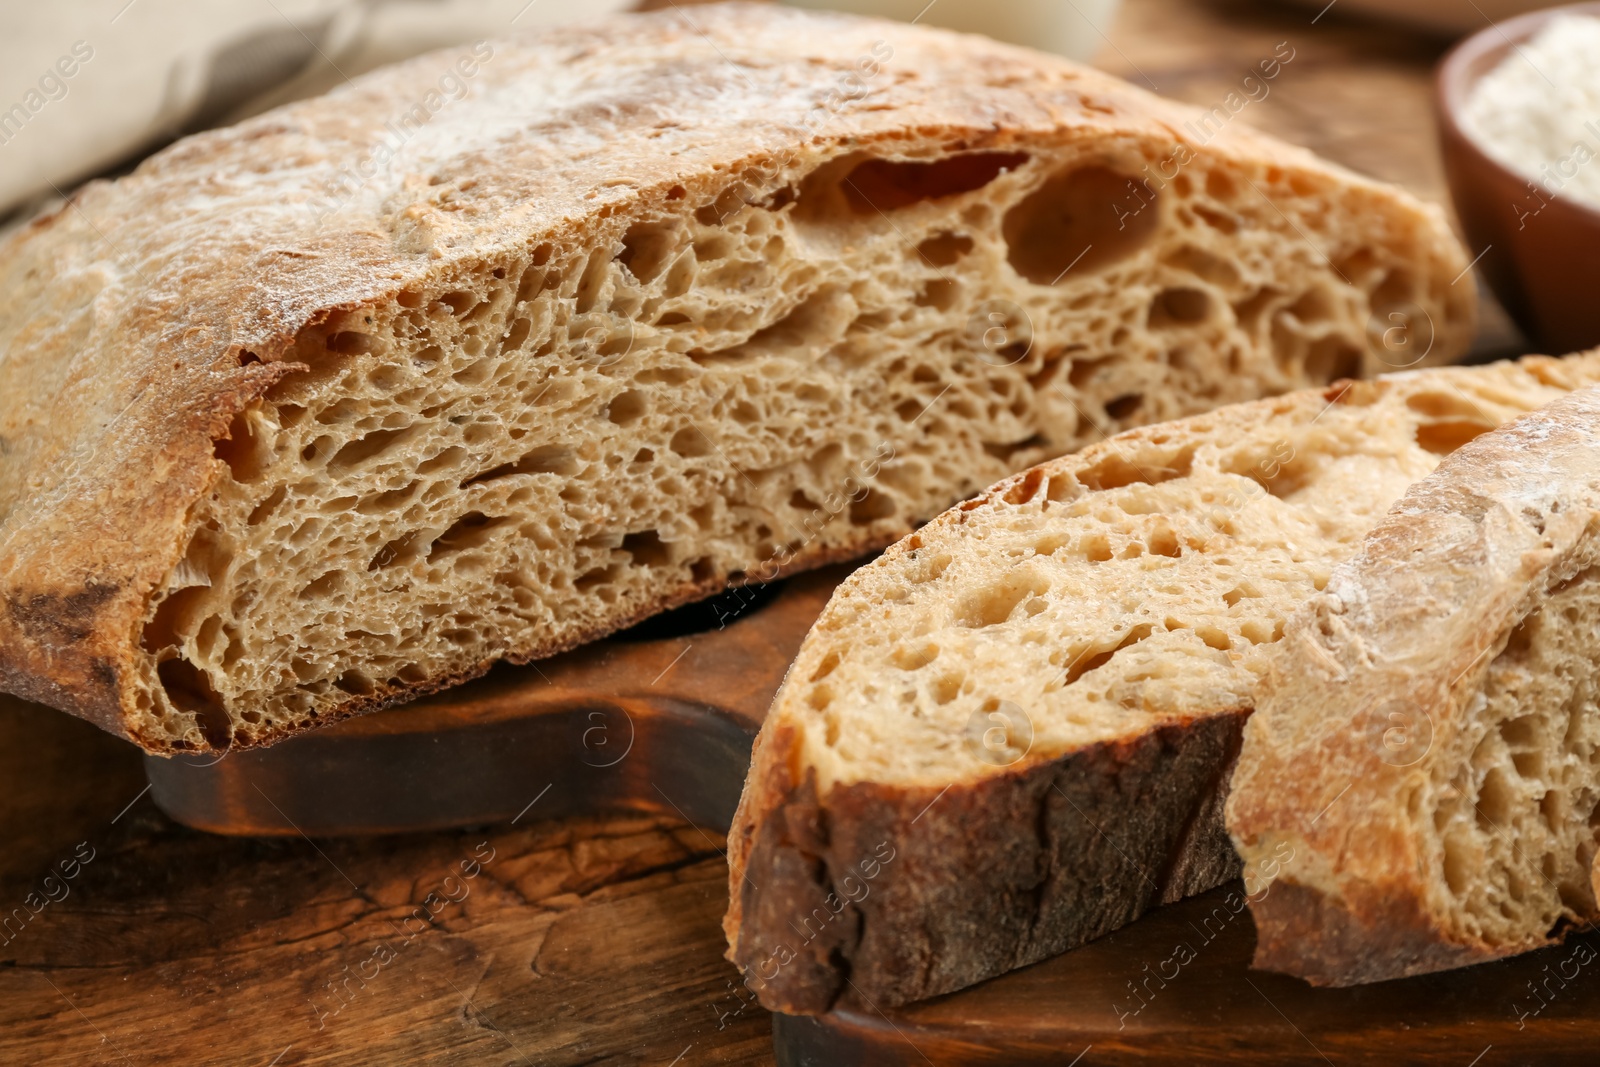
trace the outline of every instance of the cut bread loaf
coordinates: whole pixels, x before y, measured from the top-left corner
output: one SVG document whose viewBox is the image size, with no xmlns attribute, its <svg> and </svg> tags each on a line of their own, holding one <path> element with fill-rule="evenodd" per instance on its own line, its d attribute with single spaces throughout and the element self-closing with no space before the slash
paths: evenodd
<svg viewBox="0 0 1600 1067">
<path fill-rule="evenodd" d="M 882 1007 L 949 991 L 1064 950 L 1122 925 L 1154 905 L 1209 888 L 1240 871 L 1221 816 L 1228 776 L 1270 652 L 1292 610 L 1316 592 L 1404 491 L 1460 443 L 1600 377 L 1600 352 L 1567 358 L 1413 372 L 1244 404 L 1176 422 L 1131 431 L 1004 481 L 903 540 L 842 584 L 807 638 L 764 724 L 730 839 L 729 952 L 765 1005 L 786 1012 L 821 1012 L 842 993 Z"/>
<path fill-rule="evenodd" d="M 1322 984 L 1345 985 L 1429 972 L 1510 955 L 1549 944 L 1570 923 L 1600 919 L 1595 890 L 1596 820 L 1600 803 L 1600 389 L 1588 387 L 1469 444 L 1411 489 L 1318 595 L 1296 612 L 1274 654 L 1258 711 L 1250 722 L 1226 814 L 1242 857 L 1277 856 L 1277 881 L 1252 907 L 1258 936 L 1255 964 Z"/>
<path fill-rule="evenodd" d="M 1411 323 L 1403 358 L 1456 356 L 1471 332 L 1471 285 L 1451 285 L 1466 261 L 1435 209 L 1233 125 L 1202 144 L 1188 141 L 1189 111 L 1055 58 L 941 31 L 753 4 L 634 16 L 428 56 L 362 78 L 330 95 L 177 143 L 116 183 L 96 183 L 0 248 L 0 687 L 81 714 L 158 752 L 259 743 L 476 674 L 497 659 L 544 656 L 724 586 L 878 548 L 1003 474 L 1086 443 L 1100 422 L 1126 427 L 1383 367 L 1393 316 Z"/>
</svg>

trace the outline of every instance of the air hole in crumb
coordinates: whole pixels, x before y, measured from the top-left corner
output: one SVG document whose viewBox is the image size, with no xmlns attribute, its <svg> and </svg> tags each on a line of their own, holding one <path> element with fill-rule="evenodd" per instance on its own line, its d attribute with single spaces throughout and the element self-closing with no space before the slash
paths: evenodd
<svg viewBox="0 0 1600 1067">
<path fill-rule="evenodd" d="M 415 435 L 416 427 L 405 427 L 400 429 L 373 431 L 344 445 L 333 455 L 328 464 L 330 471 L 337 475 L 368 462 L 379 459 L 389 450 L 406 443 Z"/>
<path fill-rule="evenodd" d="M 344 570 L 330 570 L 306 585 L 300 592 L 300 598 L 305 599 L 316 599 L 324 597 L 342 587 L 344 580 Z"/>
<path fill-rule="evenodd" d="M 920 307 L 930 307 L 942 311 L 946 311 L 953 307 L 960 292 L 960 284 L 953 279 L 935 278 L 926 282 L 914 297 L 914 303 Z"/>
<path fill-rule="evenodd" d="M 268 458 L 263 444 L 254 433 L 250 416 L 252 412 L 248 409 L 236 415 L 231 422 L 226 437 L 216 440 L 213 445 L 214 454 L 228 466 L 235 481 L 248 484 L 258 478 L 264 469 Z"/>
<path fill-rule="evenodd" d="M 1313 380 L 1319 382 L 1333 381 L 1344 378 L 1354 378 L 1360 376 L 1363 366 L 1363 356 L 1360 350 L 1341 337 L 1330 335 L 1318 339 L 1310 344 L 1304 362 L 1305 373 Z"/>
<path fill-rule="evenodd" d="M 157 673 L 162 687 L 172 705 L 179 710 L 193 714 L 209 746 L 215 749 L 226 749 L 232 741 L 232 725 L 219 697 L 205 673 L 184 659 L 175 658 L 159 663 Z"/>
<path fill-rule="evenodd" d="M 208 591 L 205 585 L 177 590 L 168 594 L 162 599 L 150 621 L 145 625 L 141 633 L 141 647 L 146 651 L 152 653 L 181 644 L 183 631 L 193 630 L 195 610 L 201 606 Z"/>
<path fill-rule="evenodd" d="M 372 679 L 358 670 L 347 670 L 334 683 L 335 687 L 348 694 L 360 696 L 369 696 L 376 692 L 376 685 Z"/>
<path fill-rule="evenodd" d="M 1138 393 L 1123 395 L 1112 399 L 1105 404 L 1105 411 L 1110 418 L 1120 421 L 1130 418 L 1137 412 L 1143 401 L 1143 395 Z"/>
<path fill-rule="evenodd" d="M 965 675 L 959 672 L 940 675 L 931 685 L 931 694 L 935 702 L 940 705 L 946 705 L 953 701 L 961 692 L 966 680 Z"/>
<path fill-rule="evenodd" d="M 956 608 L 954 622 L 959 626 L 975 629 L 998 625 L 1006 621 L 1020 604 L 1034 597 L 1042 597 L 1050 591 L 1050 584 L 1046 576 L 1031 569 L 1010 571 L 990 586 L 976 591 L 962 598 Z"/>
<path fill-rule="evenodd" d="M 896 504 L 893 498 L 875 488 L 869 488 L 864 496 L 852 502 L 849 510 L 850 522 L 855 525 L 864 525 L 893 516 L 896 511 Z"/>
<path fill-rule="evenodd" d="M 1079 654 L 1069 666 L 1063 680 L 1063 685 L 1072 685 L 1084 675 L 1109 663 L 1115 654 L 1149 637 L 1153 630 L 1152 624 L 1137 624 L 1125 635 L 1115 647 L 1089 655 Z"/>
<path fill-rule="evenodd" d="M 1183 287 L 1175 287 L 1162 290 L 1150 305 L 1148 323 L 1151 328 L 1164 329 L 1196 325 L 1203 322 L 1209 317 L 1211 309 L 1211 297 L 1205 290 Z"/>
<path fill-rule="evenodd" d="M 1412 410 L 1437 419 L 1453 418 L 1466 420 L 1478 415 L 1480 409 L 1464 396 L 1455 394 L 1429 391 L 1420 391 L 1406 398 L 1406 406 Z"/>
<path fill-rule="evenodd" d="M 1024 152 L 975 152 L 928 161 L 849 157 L 826 164 L 803 181 L 797 211 L 814 220 L 819 213 L 836 214 L 839 201 L 856 216 L 875 216 L 880 212 L 896 211 L 919 203 L 972 192 L 988 184 L 1007 171 L 1020 167 L 1031 158 Z"/>
<path fill-rule="evenodd" d="M 1264 319 L 1266 313 L 1283 294 L 1277 289 L 1266 287 L 1233 305 L 1235 320 L 1244 331 L 1251 332 L 1255 331 Z"/>
<path fill-rule="evenodd" d="M 1157 555 L 1174 558 L 1181 556 L 1182 549 L 1175 531 L 1165 526 L 1160 526 L 1146 538 L 1146 543 L 1151 553 Z"/>
<path fill-rule="evenodd" d="M 924 260 L 938 267 L 951 266 L 973 249 L 974 245 L 973 240 L 968 236 L 947 231 L 941 231 L 926 238 L 918 244 L 917 251 Z"/>
<path fill-rule="evenodd" d="M 1192 469 L 1193 447 L 1183 449 L 1160 462 L 1153 456 L 1144 458 L 1144 462 L 1135 462 L 1117 454 L 1110 454 L 1092 466 L 1078 473 L 1078 480 L 1091 490 L 1104 491 L 1132 484 L 1156 484 L 1189 475 Z"/>
<path fill-rule="evenodd" d="M 616 425 L 627 426 L 638 420 L 649 407 L 645 394 L 637 390 L 628 390 L 614 397 L 606 408 L 606 418 Z"/>
<path fill-rule="evenodd" d="M 491 538 L 495 530 L 509 522 L 507 518 L 492 518 L 474 510 L 462 516 L 434 540 L 428 551 L 427 559 L 430 563 L 467 550 L 484 546 Z"/>
<path fill-rule="evenodd" d="M 1447 455 L 1484 433 L 1494 428 L 1477 421 L 1463 420 L 1418 424 L 1415 434 L 1418 445 L 1430 452 L 1439 455 Z"/>
<path fill-rule="evenodd" d="M 533 449 L 516 461 L 493 468 L 461 482 L 463 488 L 515 475 L 550 474 L 567 477 L 576 473 L 580 465 L 571 446 L 551 444 Z"/>
<path fill-rule="evenodd" d="M 1193 245 L 1185 245 L 1163 258 L 1163 262 L 1216 286 L 1227 289 L 1237 286 L 1242 280 L 1238 268 L 1228 261 L 1206 250 Z"/>
<path fill-rule="evenodd" d="M 704 456 L 712 452 L 712 444 L 705 434 L 697 428 L 691 426 L 678 430 L 669 441 L 669 447 L 675 453 L 686 458 L 694 458 Z"/>
<path fill-rule="evenodd" d="M 926 666 L 937 658 L 940 650 L 937 645 L 931 643 L 912 647 L 897 645 L 890 654 L 890 662 L 899 669 L 909 671 L 916 671 Z"/>
<path fill-rule="evenodd" d="M 829 651 L 810 676 L 809 681 L 815 683 L 830 675 L 839 665 L 842 661 L 841 655 L 836 651 Z"/>
<path fill-rule="evenodd" d="M 1318 286 L 1306 291 L 1286 309 L 1303 323 L 1310 324 L 1328 321 L 1336 316 L 1337 310 L 1333 298 L 1324 287 Z"/>
<path fill-rule="evenodd" d="M 635 566 L 654 567 L 669 564 L 672 558 L 671 548 L 662 541 L 657 531 L 653 530 L 633 532 L 625 535 L 620 546 L 622 550 L 629 553 Z"/>
<path fill-rule="evenodd" d="M 374 339 L 369 335 L 362 333 L 345 331 L 332 334 L 326 339 L 326 346 L 329 350 L 340 354 L 351 355 L 370 353 L 374 347 Z"/>
<path fill-rule="evenodd" d="M 682 243 L 678 220 L 637 222 L 628 229 L 622 240 L 623 247 L 616 258 L 639 282 L 647 284 L 655 279 L 671 261 Z"/>
<path fill-rule="evenodd" d="M 1150 189 L 1106 167 L 1089 165 L 1056 175 L 1005 213 L 1002 230 L 1009 249 L 1008 260 L 1019 275 L 1036 284 L 1053 285 L 1070 271 L 1079 276 L 1102 269 L 1135 254 L 1146 245 L 1159 228 L 1159 205 L 1149 201 Z"/>
</svg>

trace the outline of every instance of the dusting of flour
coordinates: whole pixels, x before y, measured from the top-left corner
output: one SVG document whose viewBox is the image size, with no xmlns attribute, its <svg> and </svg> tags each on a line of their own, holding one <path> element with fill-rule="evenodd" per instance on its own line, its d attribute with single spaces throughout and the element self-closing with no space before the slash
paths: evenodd
<svg viewBox="0 0 1600 1067">
<path fill-rule="evenodd" d="M 1462 120 L 1466 132 L 1494 159 L 1540 186 L 1545 194 L 1561 193 L 1600 209 L 1600 67 L 1600 19 L 1563 14 L 1551 19 L 1531 40 L 1511 52 L 1472 88 Z"/>
</svg>

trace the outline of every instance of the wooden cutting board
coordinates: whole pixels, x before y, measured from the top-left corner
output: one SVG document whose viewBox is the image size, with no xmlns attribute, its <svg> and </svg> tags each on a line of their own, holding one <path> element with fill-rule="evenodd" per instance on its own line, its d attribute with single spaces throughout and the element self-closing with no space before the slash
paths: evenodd
<svg viewBox="0 0 1600 1067">
<path fill-rule="evenodd" d="M 319 836 L 424 830 L 578 816 L 623 810 L 678 816 L 700 830 L 726 831 L 742 784 L 753 734 L 806 631 L 848 568 L 832 568 L 765 589 L 735 591 L 601 643 L 528 667 L 514 668 L 407 707 L 360 718 L 267 749 L 212 759 L 145 761 L 155 800 L 174 819 L 215 833 Z M 855 1001 L 819 1018 L 773 1016 L 776 1058 L 781 1065 L 940 1064 L 1187 1063 L 1594 1063 L 1600 1039 L 1600 935 L 1587 934 L 1562 947 L 1471 970 L 1351 990 L 1314 990 L 1297 980 L 1248 970 L 1254 935 L 1240 884 L 1159 910 L 1091 945 L 954 995 L 889 1011 Z M 723 1010 L 742 1013 L 749 992 L 731 988 Z"/>
</svg>

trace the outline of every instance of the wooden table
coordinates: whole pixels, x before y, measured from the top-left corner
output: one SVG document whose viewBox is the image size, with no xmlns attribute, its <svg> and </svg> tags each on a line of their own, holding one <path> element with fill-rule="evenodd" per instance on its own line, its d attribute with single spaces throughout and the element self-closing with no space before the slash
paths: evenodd
<svg viewBox="0 0 1600 1067">
<path fill-rule="evenodd" d="M 680 821 L 640 816 L 541 823 L 536 804 L 517 824 L 371 840 L 228 839 L 188 831 L 162 816 L 149 800 L 136 750 L 82 723 L 40 708 L 0 702 L 0 1008 L 0 1064 L 525 1064 L 529 1065 L 771 1063 L 770 1023 L 723 959 L 719 922 L 727 899 L 721 837 Z M 1283 41 L 1295 51 L 1268 94 L 1238 116 L 1353 167 L 1442 198 L 1429 103 L 1429 73 L 1444 45 L 1402 30 L 1342 20 L 1340 12 L 1246 3 L 1128 0 L 1099 60 L 1104 67 L 1173 97 L 1213 107 Z M 1479 348 L 1484 352 L 1521 351 L 1517 335 L 1491 310 Z"/>
</svg>

